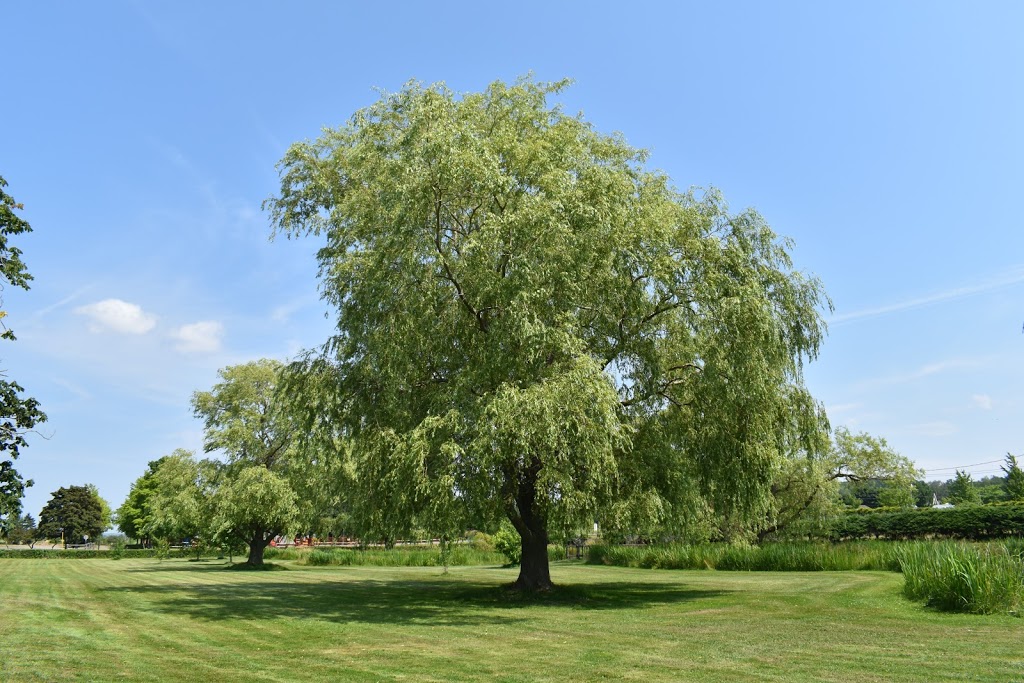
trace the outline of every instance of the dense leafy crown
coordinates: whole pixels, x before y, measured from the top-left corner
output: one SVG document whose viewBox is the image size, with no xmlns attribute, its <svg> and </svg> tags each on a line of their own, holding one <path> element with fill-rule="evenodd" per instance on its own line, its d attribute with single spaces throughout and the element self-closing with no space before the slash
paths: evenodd
<svg viewBox="0 0 1024 683">
<path fill-rule="evenodd" d="M 666 516 L 696 483 L 722 508 L 759 506 L 781 449 L 810 440 L 820 445 L 822 415 L 801 385 L 802 362 L 816 354 L 824 331 L 819 309 L 825 300 L 819 282 L 793 270 L 786 244 L 752 211 L 730 215 L 717 192 L 677 192 L 663 174 L 645 169 L 646 154 L 547 103 L 567 84 L 525 81 L 492 84 L 484 93 L 457 96 L 442 85 L 407 84 L 315 141 L 292 146 L 282 162 L 282 193 L 268 201 L 278 233 L 291 236 L 313 233 L 326 239 L 319 256 L 323 295 L 338 309 L 338 329 L 315 366 L 337 375 L 333 401 L 322 401 L 358 440 L 361 478 L 382 526 L 413 512 L 443 521 L 468 510 L 519 515 L 524 487 L 535 487 L 538 514 L 553 528 L 631 514 Z"/>
</svg>

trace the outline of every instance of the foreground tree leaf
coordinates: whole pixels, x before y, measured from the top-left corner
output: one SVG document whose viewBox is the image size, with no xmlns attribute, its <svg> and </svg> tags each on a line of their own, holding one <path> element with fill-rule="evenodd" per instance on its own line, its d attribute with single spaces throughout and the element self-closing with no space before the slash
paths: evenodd
<svg viewBox="0 0 1024 683">
<path fill-rule="evenodd" d="M 14 461 L 18 458 L 21 449 L 27 445 L 26 434 L 47 419 L 35 399 L 22 396 L 23 388 L 15 382 L 7 379 L 4 372 L 0 371 L 0 531 L 9 527 L 19 519 L 24 489 L 34 483 L 30 480 L 26 481 L 14 467 Z M 32 279 L 21 257 L 23 251 L 9 244 L 9 237 L 31 232 L 30 224 L 14 212 L 24 208 L 3 190 L 8 184 L 0 175 L 0 291 L 4 283 L 22 288 L 27 290 Z M 13 332 L 4 325 L 6 311 L 0 310 L 0 338 L 14 340 Z"/>
</svg>

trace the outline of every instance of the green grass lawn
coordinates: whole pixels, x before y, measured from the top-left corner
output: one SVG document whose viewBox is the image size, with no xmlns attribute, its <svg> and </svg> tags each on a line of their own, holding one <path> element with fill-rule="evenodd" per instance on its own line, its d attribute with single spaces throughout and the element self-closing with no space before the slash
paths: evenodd
<svg viewBox="0 0 1024 683">
<path fill-rule="evenodd" d="M 105 681 L 124 680 L 211 681 L 554 681 L 577 680 L 700 681 L 1024 681 L 1024 620 L 1007 616 L 980 616 L 934 612 L 901 597 L 902 575 L 884 572 L 764 573 L 648 570 L 556 563 L 552 578 L 563 587 L 549 595 L 526 599 L 499 588 L 515 579 L 515 569 L 460 567 L 443 576 L 439 568 L 301 567 L 283 562 L 288 571 L 258 572 L 225 571 L 223 563 L 175 560 L 0 560 L 0 681 Z"/>
</svg>

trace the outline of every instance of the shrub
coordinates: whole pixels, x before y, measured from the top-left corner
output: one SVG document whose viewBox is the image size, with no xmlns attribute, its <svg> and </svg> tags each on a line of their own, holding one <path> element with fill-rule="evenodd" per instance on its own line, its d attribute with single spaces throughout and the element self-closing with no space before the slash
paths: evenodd
<svg viewBox="0 0 1024 683">
<path fill-rule="evenodd" d="M 486 551 L 495 551 L 494 542 L 492 536 L 480 531 L 472 530 L 466 533 L 466 539 L 470 547 L 475 550 Z"/>
<path fill-rule="evenodd" d="M 508 565 L 518 565 L 521 560 L 521 538 L 519 534 L 511 524 L 505 519 L 497 532 L 492 536 L 493 540 L 494 548 L 503 555 L 507 560 Z"/>
</svg>

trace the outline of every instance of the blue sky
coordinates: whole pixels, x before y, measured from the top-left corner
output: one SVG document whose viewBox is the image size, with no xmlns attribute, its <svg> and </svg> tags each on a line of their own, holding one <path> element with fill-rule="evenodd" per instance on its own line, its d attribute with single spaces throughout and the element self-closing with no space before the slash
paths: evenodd
<svg viewBox="0 0 1024 683">
<path fill-rule="evenodd" d="M 35 280 L 29 293 L 7 287 L 3 300 L 19 340 L 0 349 L 0 366 L 41 402 L 50 419 L 19 460 L 21 472 L 37 482 L 26 496 L 25 509 L 35 515 L 57 487 L 90 482 L 116 507 L 149 461 L 180 447 L 201 450 L 201 424 L 190 415 L 189 397 L 215 383 L 217 368 L 264 356 L 283 358 L 325 340 L 332 325 L 317 295 L 314 241 L 269 241 L 268 219 L 259 206 L 278 187 L 275 165 L 291 142 L 313 138 L 377 98 L 374 88 L 395 90 L 410 79 L 445 82 L 459 92 L 531 72 L 541 79 L 575 78 L 561 102 L 605 132 L 620 131 L 681 187 L 714 185 L 735 208 L 756 207 L 781 234 L 795 239 L 795 263 L 822 279 L 835 305 L 828 341 L 806 379 L 834 423 L 881 436 L 937 479 L 951 478 L 953 467 L 967 465 L 976 476 L 995 473 L 1005 452 L 1024 453 L 1024 233 L 1020 200 L 1024 179 L 1024 4 L 1007 2 L 725 3 L 518 3 L 491 10 L 478 3 L 408 3 L 372 9 L 325 2 L 11 4 L 4 9 L 4 105 L 0 110 L 0 171 L 36 232 L 18 241 Z"/>
</svg>

